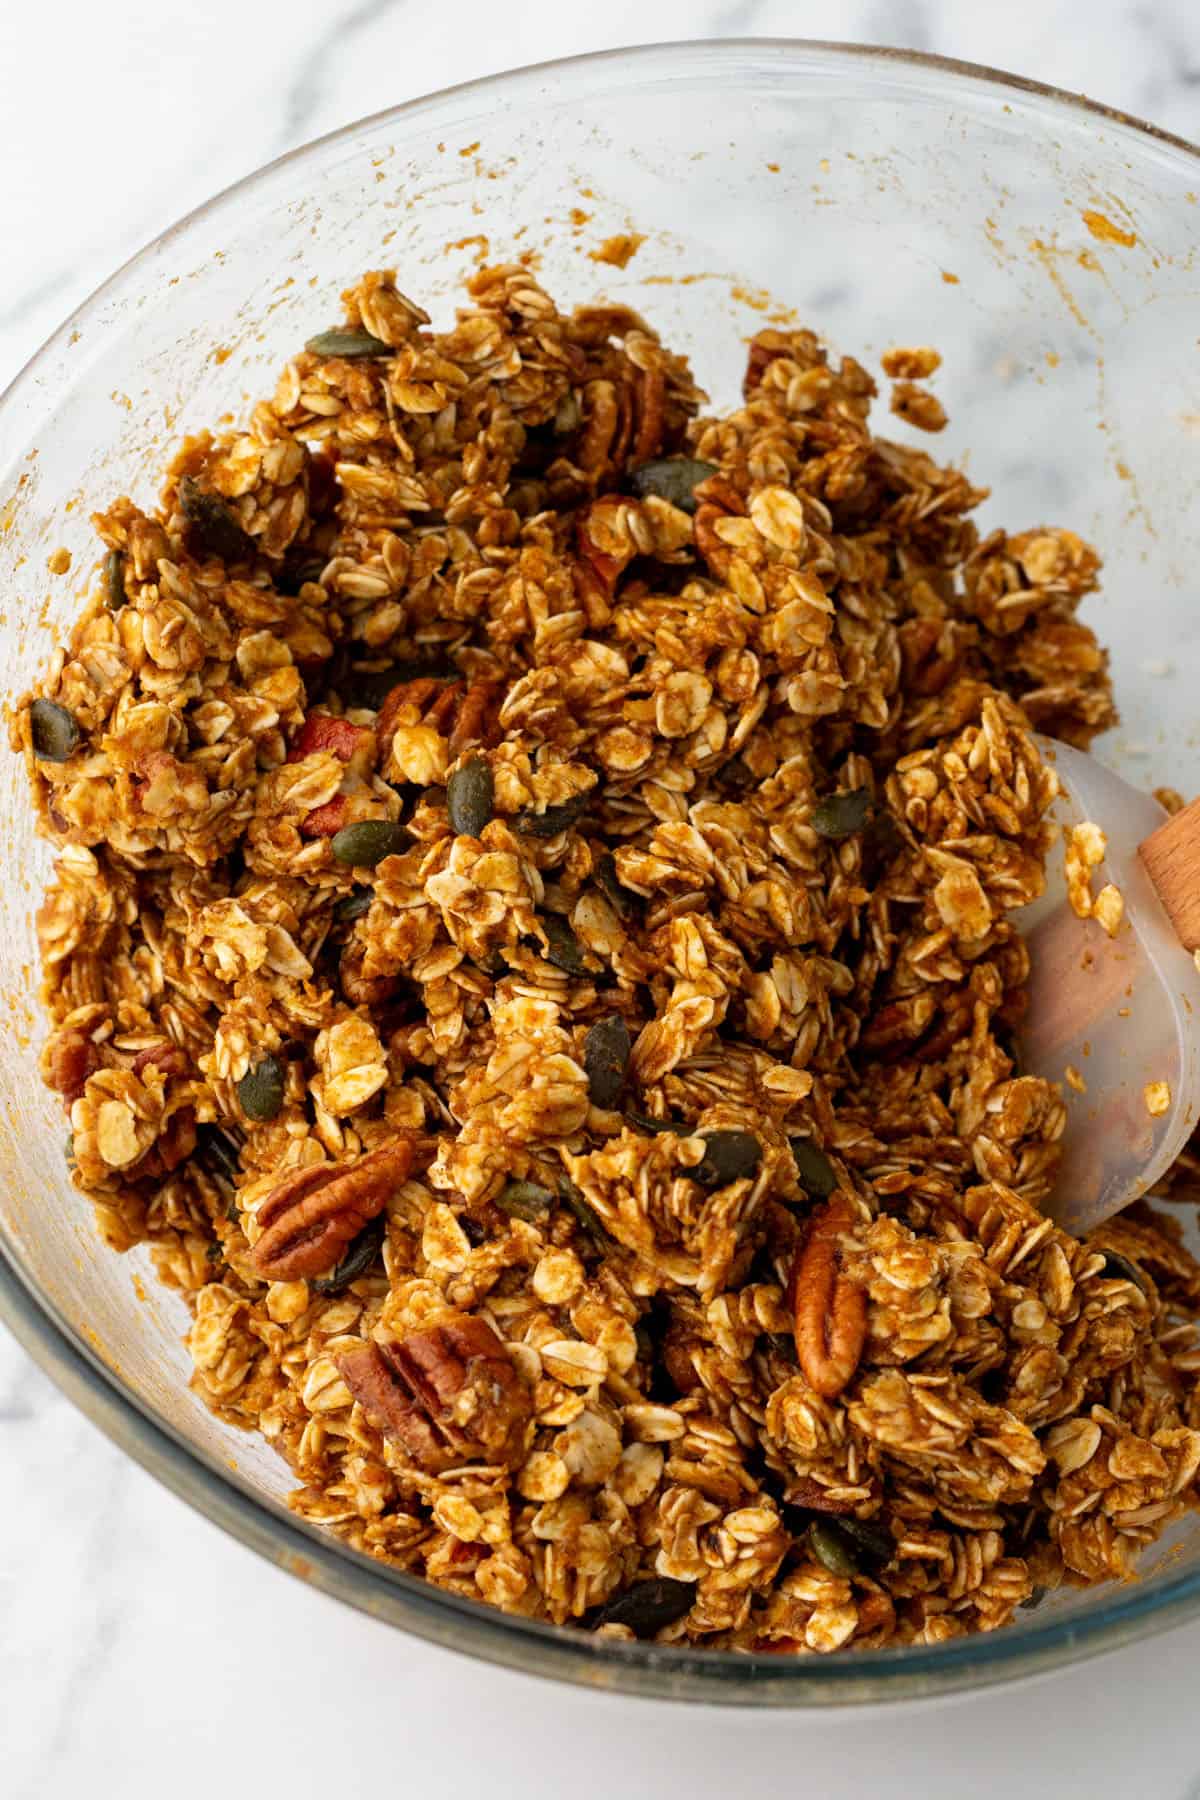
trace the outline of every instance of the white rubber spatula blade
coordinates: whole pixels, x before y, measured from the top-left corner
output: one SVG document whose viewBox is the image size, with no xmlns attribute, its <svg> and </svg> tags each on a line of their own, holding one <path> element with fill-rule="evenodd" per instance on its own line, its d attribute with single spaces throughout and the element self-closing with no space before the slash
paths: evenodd
<svg viewBox="0 0 1200 1800">
<path fill-rule="evenodd" d="M 1107 837 L 1106 859 L 1093 874 L 1092 892 L 1112 881 L 1124 896 L 1124 918 L 1112 939 L 1095 919 L 1078 919 L 1067 899 L 1063 845 L 1057 845 L 1048 858 L 1046 894 L 1013 916 L 1029 948 L 1032 963 L 1029 1007 L 1019 1044 L 1021 1069 L 1062 1084 L 1067 1113 L 1061 1168 L 1047 1210 L 1067 1229 L 1080 1236 L 1153 1187 L 1181 1151 L 1200 1116 L 1200 973 L 1191 954 L 1181 943 L 1137 851 L 1168 817 L 1154 797 L 1132 788 L 1093 757 L 1047 738 L 1040 744 L 1063 784 L 1050 816 L 1065 829 L 1091 819 Z M 1155 1095 L 1170 1094 L 1165 1111 L 1155 1114 L 1147 1103 L 1147 1088 Z M 1085 1091 L 1079 1093 L 1066 1078 L 1069 1066 L 1081 1076 Z"/>
</svg>

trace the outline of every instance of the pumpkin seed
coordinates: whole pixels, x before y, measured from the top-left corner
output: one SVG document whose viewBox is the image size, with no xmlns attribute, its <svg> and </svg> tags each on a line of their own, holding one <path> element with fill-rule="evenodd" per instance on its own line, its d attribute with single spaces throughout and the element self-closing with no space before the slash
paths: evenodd
<svg viewBox="0 0 1200 1800">
<path fill-rule="evenodd" d="M 352 922 L 364 916 L 369 909 L 374 897 L 373 890 L 369 887 L 361 887 L 338 902 L 333 910 L 334 919 L 339 924 Z"/>
<path fill-rule="evenodd" d="M 291 559 L 286 555 L 276 585 L 278 590 L 288 596 L 298 595 L 300 588 L 308 583 L 318 583 L 326 565 L 326 559 L 315 557 Z"/>
<path fill-rule="evenodd" d="M 510 967 L 503 956 L 497 950 L 470 959 L 476 968 L 483 974 L 496 981 L 511 973 Z"/>
<path fill-rule="evenodd" d="M 345 358 L 391 356 L 394 350 L 385 341 L 363 330 L 348 328 L 333 328 L 318 334 L 306 341 L 305 350 L 320 357 L 338 357 Z"/>
<path fill-rule="evenodd" d="M 542 927 L 548 944 L 543 953 L 548 962 L 568 973 L 580 975 L 588 973 L 583 948 L 567 920 L 559 914 L 548 914 L 542 921 Z"/>
<path fill-rule="evenodd" d="M 800 1184 L 810 1197 L 816 1199 L 826 1199 L 837 1186 L 837 1177 L 832 1165 L 822 1151 L 809 1140 L 793 1136 L 789 1141 Z"/>
<path fill-rule="evenodd" d="M 683 1136 L 688 1135 L 688 1127 L 673 1121 L 657 1119 L 628 1109 L 624 1116 L 633 1125 L 649 1135 L 674 1134 Z"/>
<path fill-rule="evenodd" d="M 224 1261 L 224 1253 L 223 1248 L 219 1243 L 213 1242 L 208 1245 L 205 1252 L 206 1261 L 210 1264 L 215 1264 Z"/>
<path fill-rule="evenodd" d="M 1028 1596 L 1018 1604 L 1020 1610 L 1032 1610 L 1039 1606 L 1046 1597 L 1049 1590 L 1044 1586 L 1035 1585 Z"/>
<path fill-rule="evenodd" d="M 872 814 L 864 829 L 861 842 L 862 867 L 865 877 L 873 882 L 905 847 L 905 842 L 899 827 L 890 811 L 883 807 Z"/>
<path fill-rule="evenodd" d="M 827 1517 L 813 1521 L 808 1530 L 809 1545 L 816 1559 L 835 1577 L 849 1578 L 861 1572 L 854 1548 L 840 1528 L 842 1521 L 835 1522 Z"/>
<path fill-rule="evenodd" d="M 736 798 L 749 792 L 757 785 L 756 778 L 744 762 L 739 758 L 733 758 L 718 769 L 713 776 L 714 785 L 724 794 Z"/>
<path fill-rule="evenodd" d="M 617 1624 L 630 1628 L 639 1639 L 651 1637 L 686 1614 L 695 1602 L 697 1583 L 664 1577 L 652 1577 L 636 1583 L 603 1606 L 595 1616 L 594 1624 Z"/>
<path fill-rule="evenodd" d="M 706 461 L 684 457 L 651 459 L 631 471 L 631 485 L 638 498 L 659 497 L 690 514 L 696 511 L 695 487 L 717 472 L 717 466 Z"/>
<path fill-rule="evenodd" d="M 33 701 L 30 708 L 31 736 L 34 753 L 39 760 L 56 763 L 66 762 L 79 744 L 81 734 L 76 720 L 68 710 L 54 702 L 40 698 Z"/>
<path fill-rule="evenodd" d="M 450 824 L 457 835 L 478 838 L 494 815 L 494 780 L 490 764 L 481 757 L 472 757 L 452 773 L 447 784 L 447 807 Z"/>
<path fill-rule="evenodd" d="M 615 859 L 611 852 L 606 852 L 599 858 L 594 871 L 597 885 L 621 921 L 627 923 L 636 916 L 639 909 L 640 899 L 621 884 L 617 874 Z"/>
<path fill-rule="evenodd" d="M 562 803 L 550 806 L 540 813 L 532 808 L 516 814 L 512 822 L 515 829 L 525 834 L 540 838 L 551 838 L 571 826 L 586 809 L 592 789 L 572 796 Z"/>
<path fill-rule="evenodd" d="M 268 1055 L 244 1074 L 237 1084 L 239 1103 L 247 1117 L 256 1121 L 272 1121 L 278 1114 L 284 1101 L 285 1069 L 276 1056 Z"/>
<path fill-rule="evenodd" d="M 837 1519 L 837 1528 L 853 1545 L 860 1567 L 864 1572 L 873 1574 L 891 1562 L 895 1553 L 895 1541 L 886 1527 L 873 1520 L 860 1520 L 852 1516 L 844 1516 Z"/>
<path fill-rule="evenodd" d="M 603 1226 L 596 1214 L 574 1183 L 565 1176 L 559 1178 L 559 1199 L 572 1213 L 584 1231 L 591 1239 L 595 1246 L 602 1250 L 606 1248 L 606 1238 Z"/>
<path fill-rule="evenodd" d="M 124 584 L 124 554 L 118 549 L 113 549 L 106 556 L 104 566 L 104 579 L 105 607 L 112 612 L 118 611 L 127 603 Z"/>
<path fill-rule="evenodd" d="M 506 1182 L 496 1199 L 496 1205 L 507 1215 L 532 1223 L 543 1219 L 554 1203 L 555 1196 L 553 1191 L 533 1181 L 512 1179 Z"/>
<path fill-rule="evenodd" d="M 327 1275 L 312 1280 L 311 1285 L 314 1291 L 323 1295 L 335 1295 L 367 1273 L 378 1257 L 383 1239 L 385 1223 L 382 1215 L 367 1224 L 351 1242 L 344 1256 Z"/>
<path fill-rule="evenodd" d="M 180 509 L 189 525 L 188 539 L 189 547 L 202 553 L 216 556 L 226 563 L 233 563 L 247 559 L 254 554 L 254 542 L 243 529 L 234 511 L 223 498 L 205 489 L 191 476 L 184 476 L 179 485 L 179 499 Z"/>
<path fill-rule="evenodd" d="M 710 1191 L 724 1187 L 736 1180 L 753 1177 L 761 1163 L 762 1149 L 758 1139 L 751 1133 L 738 1130 L 718 1130 L 699 1134 L 707 1145 L 701 1162 L 687 1171 L 691 1178 Z"/>
<path fill-rule="evenodd" d="M 1108 1278 L 1129 1281 L 1143 1294 L 1147 1293 L 1146 1280 L 1142 1272 L 1131 1262 L 1123 1256 L 1115 1252 L 1106 1250 L 1104 1254 L 1104 1273 Z"/>
<path fill-rule="evenodd" d="M 197 1131 L 196 1158 L 214 1180 L 231 1188 L 235 1185 L 240 1174 L 240 1132 L 237 1140 L 228 1132 L 214 1125 L 201 1125 Z"/>
<path fill-rule="evenodd" d="M 834 793 L 820 801 L 812 812 L 809 822 L 817 833 L 829 840 L 841 840 L 861 830 L 866 820 L 870 804 L 870 792 L 866 787 Z"/>
<path fill-rule="evenodd" d="M 615 1105 L 623 1088 L 631 1049 L 630 1034 L 625 1020 L 617 1013 L 595 1022 L 586 1035 L 583 1058 L 591 1103 L 607 1110 Z"/>
<path fill-rule="evenodd" d="M 347 866 L 373 867 L 386 857 L 396 853 L 402 848 L 406 835 L 403 825 L 387 819 L 366 819 L 348 825 L 334 835 L 331 841 L 332 854 L 337 861 Z"/>
</svg>

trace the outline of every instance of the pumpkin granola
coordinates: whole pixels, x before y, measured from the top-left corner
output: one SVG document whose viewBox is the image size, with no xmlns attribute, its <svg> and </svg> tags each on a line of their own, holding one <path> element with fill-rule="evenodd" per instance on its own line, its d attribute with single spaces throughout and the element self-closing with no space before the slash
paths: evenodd
<svg viewBox="0 0 1200 1800">
<path fill-rule="evenodd" d="M 188 1301 L 195 1392 L 226 1421 L 261 1432 L 296 1472 L 295 1511 L 436 1585 L 524 1616 L 669 1641 L 787 1653 L 934 1641 L 1002 1625 L 1047 1587 L 1112 1579 L 1193 1500 L 1200 1455 L 1200 1273 L 1171 1219 L 1142 1202 L 1081 1243 L 1044 1216 L 1065 1115 L 1060 1093 L 1014 1061 L 1029 961 L 1012 915 L 1042 888 L 1055 783 L 1032 729 L 1084 746 L 1114 718 L 1105 656 L 1076 608 L 1097 582 L 1097 556 L 1069 530 L 977 533 L 968 476 L 870 432 L 871 376 L 805 331 L 763 331 L 752 341 L 741 407 L 712 417 L 687 365 L 627 306 L 559 311 L 524 266 L 480 271 L 452 328 L 442 332 L 380 272 L 347 292 L 345 325 L 310 340 L 244 427 L 183 442 L 152 512 L 119 498 L 95 522 L 105 551 L 70 639 L 13 726 L 58 866 L 38 918 L 50 1031 L 41 1068 L 69 1111 L 75 1180 L 114 1250 L 148 1242 L 161 1277 Z M 940 429 L 933 350 L 884 358 L 901 418 Z"/>
</svg>

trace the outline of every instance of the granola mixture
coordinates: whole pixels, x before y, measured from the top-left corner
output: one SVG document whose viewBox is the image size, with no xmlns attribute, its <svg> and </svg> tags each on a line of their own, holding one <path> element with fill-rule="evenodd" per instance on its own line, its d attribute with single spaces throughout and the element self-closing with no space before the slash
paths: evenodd
<svg viewBox="0 0 1200 1800">
<path fill-rule="evenodd" d="M 1028 961 L 1012 912 L 1041 889 L 1055 782 L 1030 727 L 1084 746 L 1114 718 L 1105 655 L 1075 609 L 1097 582 L 1096 554 L 1066 529 L 978 535 L 967 475 L 870 433 L 871 377 L 806 331 L 763 331 L 752 342 L 740 410 L 710 417 L 686 364 L 625 306 L 559 312 L 525 267 L 481 271 L 452 330 L 442 332 L 380 272 L 347 292 L 345 326 L 309 341 L 244 428 L 183 443 L 152 514 L 121 498 L 95 521 L 106 552 L 69 642 L 14 722 L 58 868 L 38 918 L 51 1029 L 42 1069 L 69 1109 L 75 1180 L 114 1250 L 148 1241 L 161 1277 L 188 1300 L 195 1392 L 227 1421 L 261 1432 L 296 1472 L 295 1510 L 404 1570 L 513 1613 L 663 1641 L 790 1653 L 940 1640 L 1001 1625 L 1049 1587 L 1111 1580 L 1190 1503 L 1200 1458 L 1200 1273 L 1171 1218 L 1139 1203 L 1084 1244 L 1043 1217 L 1065 1112 L 1057 1090 L 1014 1065 Z M 895 412 L 938 429 L 934 351 L 891 352 Z"/>
</svg>

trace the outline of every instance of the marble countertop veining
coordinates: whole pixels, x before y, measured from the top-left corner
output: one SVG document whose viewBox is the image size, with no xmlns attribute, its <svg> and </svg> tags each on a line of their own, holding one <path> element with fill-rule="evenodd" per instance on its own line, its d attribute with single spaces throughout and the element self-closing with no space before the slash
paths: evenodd
<svg viewBox="0 0 1200 1800">
<path fill-rule="evenodd" d="M 589 1797 L 805 1791 L 829 1800 L 878 1794 L 1080 1796 L 1135 1789 L 1151 1800 L 1184 1800 L 1200 1770 L 1191 1695 L 1200 1624 L 1035 1684 L 863 1721 L 683 1711 L 557 1689 L 463 1661 L 406 1639 L 283 1576 L 168 1495 L 95 1431 L 0 1329 L 0 1793 L 10 1800 L 52 1800 L 81 1791 L 133 1800 L 269 1792 L 297 1799 L 342 1790 L 434 1789 L 448 1800 L 478 1793 Z M 611 0 L 600 15 L 560 0 L 526 0 L 513 8 L 422 0 L 108 0 L 104 7 L 66 0 L 57 7 L 0 7 L 0 175 L 4 176 L 4 281 L 0 296 L 0 386 L 98 280 L 175 218 L 270 158 L 357 116 L 475 75 L 582 50 L 690 36 L 799 35 L 898 45 L 996 65 L 1089 94 L 1194 139 L 1200 138 L 1200 11 L 1191 0 L 1017 0 L 989 8 L 945 0 Z"/>
</svg>

